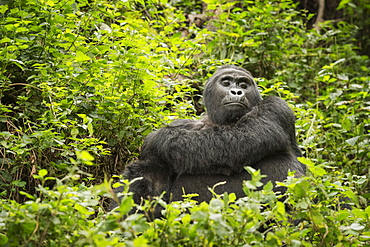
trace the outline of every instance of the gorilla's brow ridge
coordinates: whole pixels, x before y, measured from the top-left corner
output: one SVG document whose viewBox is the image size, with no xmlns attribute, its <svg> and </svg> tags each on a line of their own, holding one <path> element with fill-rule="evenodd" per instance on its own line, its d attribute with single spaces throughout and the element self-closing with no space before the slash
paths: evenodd
<svg viewBox="0 0 370 247">
<path fill-rule="evenodd" d="M 229 75 L 224 75 L 222 76 L 221 74 L 221 80 L 230 80 L 234 79 L 234 76 L 232 76 L 228 74 Z"/>
<path fill-rule="evenodd" d="M 251 78 L 247 76 L 232 75 L 228 74 L 226 75 L 221 75 L 221 80 L 234 80 L 238 82 L 247 82 L 251 83 L 253 81 L 252 78 Z"/>
<path fill-rule="evenodd" d="M 210 78 L 213 78 L 217 80 L 220 76 L 234 74 L 242 74 L 247 77 L 253 80 L 253 77 L 249 71 L 242 69 L 236 69 L 232 67 L 224 67 L 226 68 L 221 68 L 215 72 L 215 74 Z"/>
</svg>

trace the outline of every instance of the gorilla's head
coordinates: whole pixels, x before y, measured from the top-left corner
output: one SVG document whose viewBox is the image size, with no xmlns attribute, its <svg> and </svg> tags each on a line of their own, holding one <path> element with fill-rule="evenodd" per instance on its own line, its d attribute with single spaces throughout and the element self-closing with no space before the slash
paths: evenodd
<svg viewBox="0 0 370 247">
<path fill-rule="evenodd" d="M 260 95 L 256 84 L 250 72 L 240 67 L 230 65 L 226 65 L 219 68 L 215 73 L 208 81 L 205 87 L 203 97 L 208 116 L 213 123 L 219 125 L 225 125 L 234 123 L 240 119 L 244 115 L 252 109 L 256 104 L 262 100 L 261 94 Z"/>
</svg>

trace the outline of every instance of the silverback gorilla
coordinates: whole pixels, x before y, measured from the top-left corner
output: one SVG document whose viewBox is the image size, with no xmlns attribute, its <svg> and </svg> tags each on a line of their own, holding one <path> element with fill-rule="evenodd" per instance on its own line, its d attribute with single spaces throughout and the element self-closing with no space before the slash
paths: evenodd
<svg viewBox="0 0 370 247">
<path fill-rule="evenodd" d="M 171 124 L 148 135 L 144 142 L 139 159 L 128 165 L 124 172 L 124 177 L 130 180 L 139 177 L 143 178 L 130 184 L 130 189 L 134 194 L 134 201 L 139 204 L 141 199 L 160 195 L 165 190 L 167 199 L 181 200 L 183 193 L 196 193 L 200 195 L 194 199 L 201 201 L 209 201 L 212 195 L 208 188 L 219 182 L 226 181 L 226 183 L 215 188 L 216 193 L 233 192 L 239 197 L 243 197 L 242 182 L 251 178 L 249 174 L 243 167 L 248 166 L 258 169 L 266 176 L 262 181 L 263 183 L 281 181 L 285 179 L 289 170 L 296 171 L 296 176 L 305 175 L 305 168 L 296 158 L 302 155 L 295 138 L 295 116 L 284 100 L 273 96 L 262 99 L 255 82 L 249 71 L 236 66 L 226 65 L 218 69 L 205 86 L 204 99 L 207 114 L 202 120 L 176 120 Z M 117 192 L 123 189 L 118 187 Z"/>
</svg>

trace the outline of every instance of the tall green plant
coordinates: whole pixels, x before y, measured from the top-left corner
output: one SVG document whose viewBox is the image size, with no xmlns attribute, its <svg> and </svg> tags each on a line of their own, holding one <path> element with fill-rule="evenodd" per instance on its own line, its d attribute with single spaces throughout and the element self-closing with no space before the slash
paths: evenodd
<svg viewBox="0 0 370 247">
<path fill-rule="evenodd" d="M 46 168 L 53 175 L 57 176 L 66 173 L 65 167 L 73 165 L 69 159 L 74 157 L 76 151 L 88 150 L 100 157 L 101 167 L 86 167 L 87 171 L 102 178 L 103 173 L 111 174 L 120 171 L 126 162 L 134 157 L 143 137 L 160 123 L 164 117 L 170 115 L 174 117 L 190 113 L 194 110 L 190 100 L 186 102 L 179 100 L 191 93 L 191 88 L 178 81 L 176 75 L 188 73 L 187 68 L 199 50 L 197 45 L 183 40 L 179 30 L 185 17 L 168 4 L 155 1 L 116 2 L 103 0 L 90 2 L 65 0 L 61 1 L 30 1 L 16 0 L 0 7 L 2 36 L 0 49 L 1 57 L 1 120 L 1 145 L 3 153 L 0 185 L 4 190 L 3 195 L 12 198 L 18 198 L 18 194 L 13 194 L 19 186 L 32 191 L 35 181 L 26 179 L 40 168 Z M 103 157 L 110 152 L 111 156 Z"/>
</svg>

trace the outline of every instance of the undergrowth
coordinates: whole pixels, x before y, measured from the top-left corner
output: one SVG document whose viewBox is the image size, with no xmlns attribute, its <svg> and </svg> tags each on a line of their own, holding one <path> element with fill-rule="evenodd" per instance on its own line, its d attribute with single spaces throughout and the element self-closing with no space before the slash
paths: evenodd
<svg viewBox="0 0 370 247">
<path fill-rule="evenodd" d="M 320 31 L 306 28 L 306 21 L 313 17 L 300 9 L 291 1 L 231 1 L 207 0 L 202 3 L 195 0 L 170 1 L 50 0 L 4 0 L 0 8 L 0 245 L 9 246 L 214 246 L 228 245 L 233 246 L 317 246 L 370 246 L 369 171 L 369 127 L 370 96 L 369 57 L 362 55 L 369 44 L 366 37 L 369 9 L 367 2 L 342 0 L 339 6 L 344 15 L 342 20 L 322 23 Z M 134 207 L 130 193 L 126 192 L 118 211 L 107 213 L 105 209 L 107 198 L 112 198 L 112 175 L 119 175 L 126 164 L 137 158 L 142 141 L 147 134 L 177 118 L 196 118 L 204 112 L 201 94 L 205 82 L 221 64 L 237 64 L 251 71 L 263 95 L 277 95 L 289 102 L 297 117 L 297 137 L 310 171 L 308 176 L 297 179 L 292 176 L 278 185 L 289 188 L 286 197 L 274 194 L 270 183 L 261 189 L 258 171 L 252 171 L 255 180 L 245 182 L 246 198 L 236 199 L 233 194 L 217 196 L 209 203 L 196 204 L 189 198 L 182 203 L 176 202 L 165 207 L 165 218 L 149 222 L 143 214 L 126 215 Z M 156 203 L 165 204 L 161 200 L 140 206 L 145 213 Z M 190 20 L 190 13 L 206 21 L 201 25 Z M 349 199 L 350 208 L 341 208 L 344 197 Z"/>
</svg>

